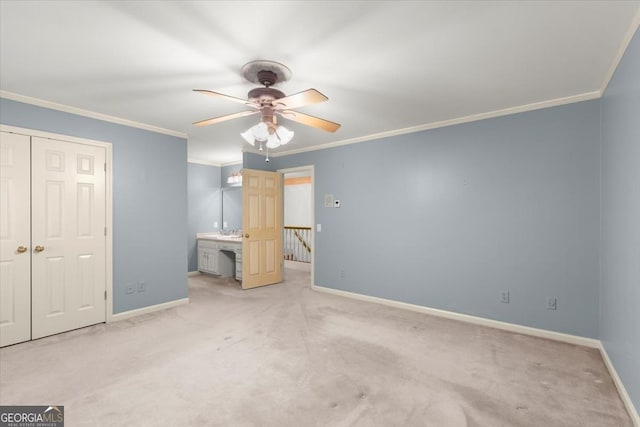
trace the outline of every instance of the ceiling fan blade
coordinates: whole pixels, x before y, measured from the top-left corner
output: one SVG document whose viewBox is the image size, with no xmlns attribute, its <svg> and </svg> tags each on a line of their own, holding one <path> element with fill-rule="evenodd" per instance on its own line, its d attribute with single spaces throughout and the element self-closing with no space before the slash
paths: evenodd
<svg viewBox="0 0 640 427">
<path fill-rule="evenodd" d="M 278 109 L 291 109 L 326 101 L 329 99 L 324 95 L 315 89 L 309 89 L 298 93 L 278 99 L 273 102 L 274 106 Z"/>
<path fill-rule="evenodd" d="M 301 113 L 296 111 L 288 110 L 277 112 L 285 118 L 290 120 L 310 126 L 318 128 L 330 132 L 335 132 L 341 125 L 337 123 L 326 120 L 309 115 Z"/>
<path fill-rule="evenodd" d="M 193 89 L 193 91 L 205 94 L 210 96 L 222 98 L 239 103 L 240 103 L 256 108 L 258 108 L 258 106 L 251 102 L 247 100 L 216 92 L 208 90 L 198 89 Z"/>
<path fill-rule="evenodd" d="M 233 119 L 250 115 L 259 113 L 259 111 L 244 111 L 236 113 L 208 119 L 200 121 L 193 123 L 193 125 L 198 126 L 205 126 L 225 121 Z"/>
</svg>

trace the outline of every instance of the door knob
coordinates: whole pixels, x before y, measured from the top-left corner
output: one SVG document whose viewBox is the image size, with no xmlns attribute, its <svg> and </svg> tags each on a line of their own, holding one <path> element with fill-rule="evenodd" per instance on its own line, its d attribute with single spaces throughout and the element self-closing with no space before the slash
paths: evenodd
<svg viewBox="0 0 640 427">
<path fill-rule="evenodd" d="M 35 252 L 39 253 L 45 250 L 44 246 L 38 245 L 34 248 Z"/>
<path fill-rule="evenodd" d="M 21 245 L 21 246 L 18 247 L 17 250 L 18 253 L 23 253 L 27 251 L 27 248 L 26 247 Z"/>
<path fill-rule="evenodd" d="M 250 236 L 248 233 L 244 235 L 245 238 L 249 238 Z"/>
</svg>

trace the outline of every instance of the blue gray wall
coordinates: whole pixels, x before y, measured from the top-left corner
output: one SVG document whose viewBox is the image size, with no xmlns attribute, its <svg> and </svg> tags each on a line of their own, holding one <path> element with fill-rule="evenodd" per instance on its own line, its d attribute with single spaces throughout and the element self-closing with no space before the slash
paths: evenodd
<svg viewBox="0 0 640 427">
<path fill-rule="evenodd" d="M 316 285 L 592 338 L 598 335 L 599 249 L 599 195 L 600 105 L 595 100 L 339 147 L 275 158 L 265 164 L 264 157 L 245 152 L 244 165 L 249 168 L 273 170 L 315 164 L 315 223 L 322 223 L 322 232 L 315 235 L 315 279 Z M 341 208 L 323 208 L 324 193 L 332 194 L 343 203 Z M 546 297 L 557 297 L 557 311 L 546 310 Z M 499 291 L 510 291 L 510 304 L 499 303 Z"/>
<path fill-rule="evenodd" d="M 636 33 L 602 98 L 602 250 L 600 308 L 600 337 L 636 408 L 640 409 L 640 34 Z"/>
<path fill-rule="evenodd" d="M 213 232 L 218 230 L 214 223 L 218 223 L 218 228 L 222 226 L 221 213 L 221 167 L 189 163 L 187 167 L 188 173 L 188 271 L 192 272 L 197 270 L 197 246 L 196 233 Z"/>
<path fill-rule="evenodd" d="M 0 99 L 0 123 L 9 125 L 113 143 L 113 311 L 117 313 L 187 297 L 187 198 L 187 139 L 174 137 L 5 99 Z M 143 280 L 148 288 L 145 292 L 126 294 L 127 283 L 134 284 Z"/>
</svg>

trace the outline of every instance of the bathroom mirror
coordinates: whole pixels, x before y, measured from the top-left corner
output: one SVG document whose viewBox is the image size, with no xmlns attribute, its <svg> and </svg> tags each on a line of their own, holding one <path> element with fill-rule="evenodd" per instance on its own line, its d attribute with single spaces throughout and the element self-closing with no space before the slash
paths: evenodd
<svg viewBox="0 0 640 427">
<path fill-rule="evenodd" d="M 222 188 L 222 229 L 227 231 L 232 230 L 238 230 L 242 229 L 242 187 L 230 187 L 226 188 Z"/>
</svg>

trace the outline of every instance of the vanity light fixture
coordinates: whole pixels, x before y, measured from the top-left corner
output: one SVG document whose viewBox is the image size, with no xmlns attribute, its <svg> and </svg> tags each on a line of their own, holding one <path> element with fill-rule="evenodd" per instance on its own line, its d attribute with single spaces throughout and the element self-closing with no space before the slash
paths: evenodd
<svg viewBox="0 0 640 427">
<path fill-rule="evenodd" d="M 230 174 L 227 180 L 227 184 L 234 185 L 241 185 L 242 183 L 242 176 L 241 171 L 237 171 L 239 172 L 234 172 Z"/>
</svg>

